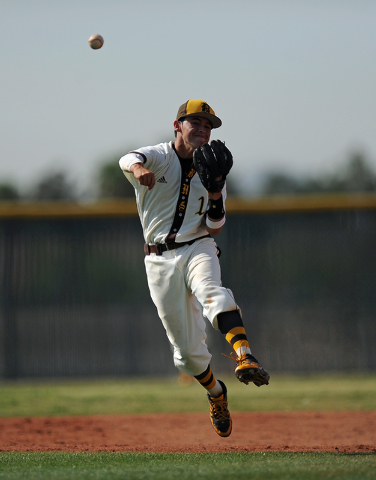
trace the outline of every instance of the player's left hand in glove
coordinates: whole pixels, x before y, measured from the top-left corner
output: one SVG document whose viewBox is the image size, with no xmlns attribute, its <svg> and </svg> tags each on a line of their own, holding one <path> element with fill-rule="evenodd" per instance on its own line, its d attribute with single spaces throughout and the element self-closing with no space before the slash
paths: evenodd
<svg viewBox="0 0 376 480">
<path fill-rule="evenodd" d="M 201 147 L 196 149 L 193 154 L 193 161 L 194 167 L 198 174 L 203 185 L 209 193 L 221 192 L 225 183 L 226 177 L 233 165 L 233 158 L 231 153 L 222 141 L 218 140 L 214 140 L 209 144 L 205 144 Z"/>
</svg>

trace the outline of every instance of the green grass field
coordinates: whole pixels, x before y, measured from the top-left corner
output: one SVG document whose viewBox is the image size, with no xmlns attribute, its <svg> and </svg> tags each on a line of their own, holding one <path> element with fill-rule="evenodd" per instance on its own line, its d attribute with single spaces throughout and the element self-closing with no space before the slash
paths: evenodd
<svg viewBox="0 0 376 480">
<path fill-rule="evenodd" d="M 141 379 L 90 381 L 73 381 L 16 383 L 12 382 L 2 384 L 0 390 L 0 417 L 53 415 L 132 414 L 138 413 L 179 412 L 206 412 L 208 408 L 205 392 L 197 382 L 187 386 L 180 385 L 175 377 L 166 379 Z M 238 382 L 235 377 L 221 377 L 227 385 L 231 411 L 247 411 L 346 410 L 375 410 L 376 388 L 376 375 L 359 375 L 345 376 L 337 375 L 315 376 L 283 376 L 274 375 L 271 385 L 257 388 L 253 385 L 246 386 Z"/>
<path fill-rule="evenodd" d="M 214 479 L 239 480 L 294 479 L 305 480 L 318 479 L 359 480 L 376 478 L 376 455 L 369 453 L 356 454 L 336 453 L 214 453 L 192 454 L 110 453 L 0 453 L 0 479 L 78 479 L 164 479 Z M 4 382 L 0 389 L 0 417 L 56 415 L 126 414 L 164 412 L 188 412 L 207 411 L 207 404 L 204 392 L 197 383 L 184 387 L 177 382 L 177 378 L 159 380 L 145 379 L 94 381 L 24 382 Z M 334 375 L 303 377 L 275 375 L 270 386 L 258 389 L 253 386 L 246 387 L 232 378 L 223 378 L 228 387 L 232 411 L 353 410 L 375 410 L 376 388 L 376 375 L 354 375 L 346 376 Z"/>
<path fill-rule="evenodd" d="M 351 455 L 347 454 L 311 453 L 270 453 L 210 453 L 198 454 L 112 453 L 4 453 L 0 454 L 0 479 L 14 480 L 23 479 L 42 479 L 77 480 L 90 479 L 113 480 L 117 479 L 138 480 L 144 479 L 163 480 L 190 480 L 194 479 L 243 480 L 249 479 L 256 480 L 276 479 L 281 480 L 320 480 L 324 479 L 339 480 L 374 480 L 376 472 L 376 456 L 368 454 Z"/>
</svg>

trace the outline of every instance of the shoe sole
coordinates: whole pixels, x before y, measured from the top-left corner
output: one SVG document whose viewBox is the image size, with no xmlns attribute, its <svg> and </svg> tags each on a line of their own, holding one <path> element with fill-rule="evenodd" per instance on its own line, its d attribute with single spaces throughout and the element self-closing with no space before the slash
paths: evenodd
<svg viewBox="0 0 376 480">
<path fill-rule="evenodd" d="M 259 368 L 244 368 L 240 370 L 234 372 L 239 381 L 248 385 L 250 381 L 258 387 L 269 384 L 270 375 L 266 371 L 264 375 Z"/>
</svg>

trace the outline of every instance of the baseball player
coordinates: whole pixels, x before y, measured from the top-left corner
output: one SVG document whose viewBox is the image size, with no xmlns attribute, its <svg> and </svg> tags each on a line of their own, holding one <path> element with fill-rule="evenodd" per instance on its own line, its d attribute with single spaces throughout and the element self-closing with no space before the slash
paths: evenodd
<svg viewBox="0 0 376 480">
<path fill-rule="evenodd" d="M 222 286 L 217 246 L 212 237 L 220 233 L 225 223 L 226 176 L 233 165 L 232 155 L 222 141 L 214 140 L 209 144 L 212 129 L 220 127 L 222 122 L 208 104 L 201 100 L 189 100 L 179 107 L 174 125 L 175 141 L 141 148 L 122 157 L 119 163 L 124 174 L 134 187 L 138 211 L 143 229 L 146 274 L 150 293 L 173 349 L 174 364 L 180 370 L 195 377 L 207 391 L 212 426 L 218 435 L 225 438 L 231 434 L 232 422 L 228 407 L 226 384 L 215 378 L 210 366 L 211 355 L 206 344 L 205 319 L 223 334 L 233 349 L 232 356 L 237 363 L 235 374 L 240 381 L 246 384 L 253 382 L 256 386 L 267 385 L 270 377 L 251 352 L 239 308 L 231 291 Z"/>
</svg>

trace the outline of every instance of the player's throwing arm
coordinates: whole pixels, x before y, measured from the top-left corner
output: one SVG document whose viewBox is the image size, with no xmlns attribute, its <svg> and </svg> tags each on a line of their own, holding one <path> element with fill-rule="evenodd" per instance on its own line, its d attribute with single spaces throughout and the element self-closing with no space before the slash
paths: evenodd
<svg viewBox="0 0 376 480">
<path fill-rule="evenodd" d="M 149 191 L 154 187 L 155 183 L 155 177 L 154 173 L 150 171 L 143 167 L 141 163 L 134 163 L 136 164 L 132 165 L 130 169 L 134 176 L 139 182 L 139 184 L 147 187 Z"/>
</svg>

